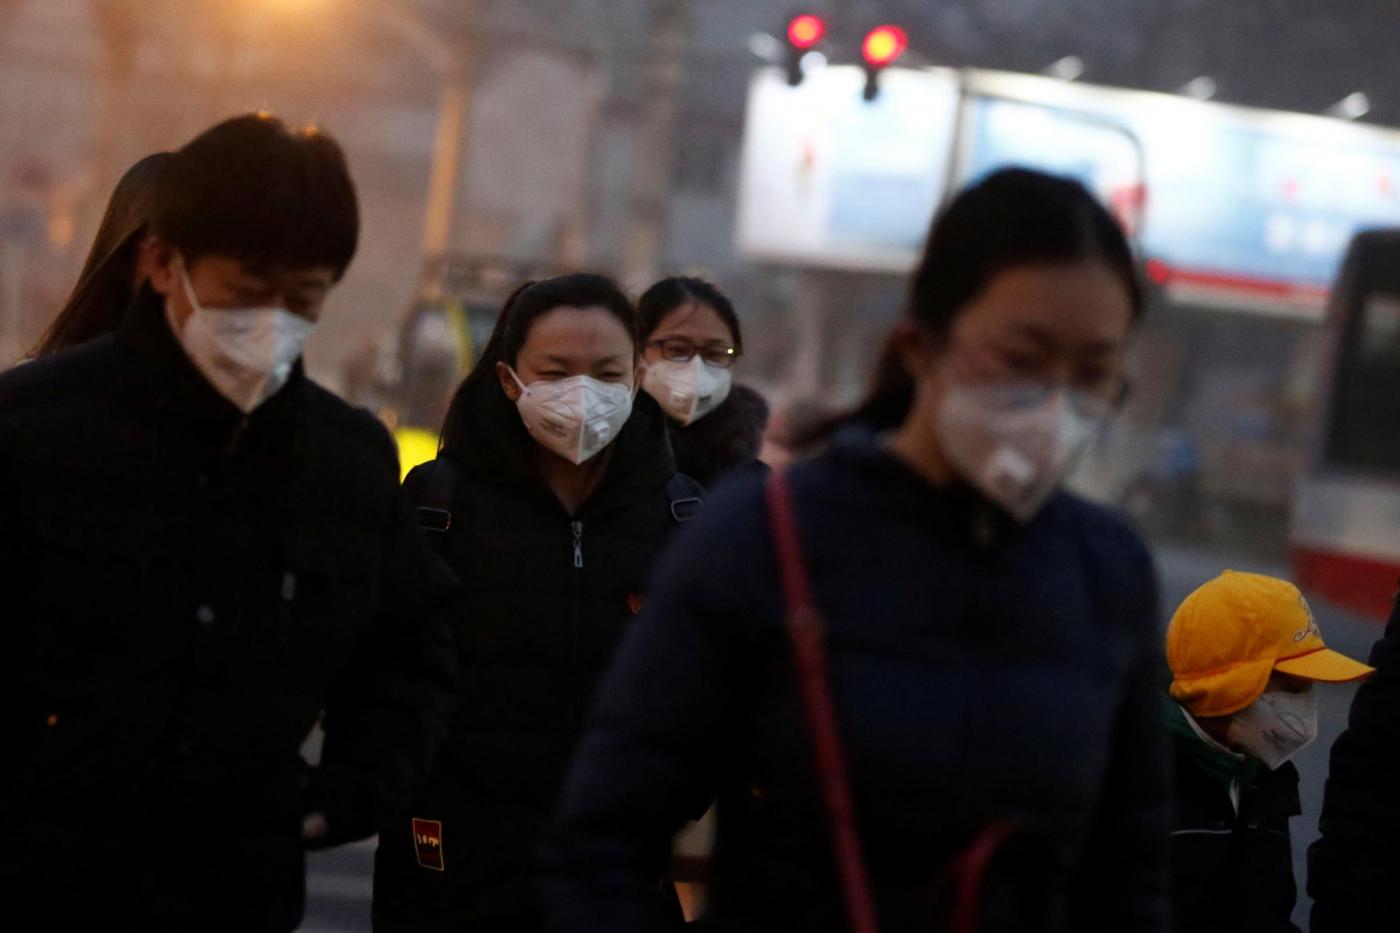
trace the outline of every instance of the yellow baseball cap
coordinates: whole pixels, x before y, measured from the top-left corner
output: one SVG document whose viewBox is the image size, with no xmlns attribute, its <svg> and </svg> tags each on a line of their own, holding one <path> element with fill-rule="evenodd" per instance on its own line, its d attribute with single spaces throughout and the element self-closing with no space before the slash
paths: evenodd
<svg viewBox="0 0 1400 933">
<path fill-rule="evenodd" d="M 1174 675 L 1170 695 L 1195 717 L 1227 716 L 1251 705 L 1264 692 L 1273 670 L 1307 680 L 1341 683 L 1361 679 L 1374 673 L 1374 669 L 1326 647 L 1308 604 L 1297 587 L 1287 581 L 1263 575 L 1228 571 L 1197 589 L 1180 605 L 1168 628 L 1166 639 L 1167 661 Z"/>
</svg>

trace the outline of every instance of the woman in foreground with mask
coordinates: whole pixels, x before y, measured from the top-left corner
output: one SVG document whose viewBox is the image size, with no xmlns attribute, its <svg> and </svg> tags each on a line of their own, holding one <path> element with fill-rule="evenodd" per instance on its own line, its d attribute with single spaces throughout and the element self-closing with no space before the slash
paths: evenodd
<svg viewBox="0 0 1400 933">
<path fill-rule="evenodd" d="M 700 488 L 676 472 L 661 411 L 637 387 L 640 376 L 636 318 L 630 302 L 610 280 L 597 275 L 573 275 L 532 283 L 510 296 L 481 359 L 456 394 L 447 418 L 439 459 L 416 469 L 405 482 L 424 528 L 464 585 L 457 635 L 460 696 L 456 719 L 430 779 L 409 809 L 381 826 L 373 906 L 375 929 L 424 931 L 469 929 L 526 931 L 539 927 L 534 854 L 598 678 L 620 637 L 641 608 L 650 567 L 675 525 L 695 511 Z M 651 889 L 661 899 L 660 870 Z"/>
<path fill-rule="evenodd" d="M 743 351 L 741 328 L 730 300 L 711 283 L 693 277 L 672 277 L 659 281 L 644 293 L 637 304 L 647 373 L 642 385 L 667 414 L 670 424 L 670 439 L 680 470 L 709 489 L 724 475 L 756 464 L 768 420 L 768 405 L 758 392 L 733 382 L 733 368 Z"/>
<path fill-rule="evenodd" d="M 892 345 L 905 377 L 884 380 L 827 452 L 784 473 L 731 484 L 663 560 L 643 622 L 631 631 L 608 675 L 568 779 L 546 853 L 546 898 L 552 930 L 657 930 L 661 922 L 645 896 L 669 837 L 698 799 L 719 799 L 713 875 L 706 921 L 715 930 L 790 931 L 1068 930 L 1161 933 L 1166 927 L 1165 847 L 1169 801 L 1157 682 L 1161 653 L 1154 570 L 1144 544 L 1117 517 L 1056 489 L 1079 453 L 1122 398 L 1124 356 L 1142 300 L 1129 247 L 1112 217 L 1076 182 L 1013 169 L 995 174 L 957 196 L 937 220 Z"/>
<path fill-rule="evenodd" d="M 1173 679 L 1164 709 L 1167 729 L 1173 740 L 1178 807 L 1171 843 L 1174 924 L 1179 933 L 1297 933 L 1291 919 L 1296 899 L 1289 822 L 1301 812 L 1298 771 L 1290 761 L 1318 736 L 1317 701 L 1313 682 L 1342 683 L 1368 678 L 1375 670 L 1326 647 L 1310 609 L 1298 589 L 1287 581 L 1255 574 L 1227 572 L 1194 591 L 1177 610 L 1167 632 L 1166 648 Z"/>
</svg>

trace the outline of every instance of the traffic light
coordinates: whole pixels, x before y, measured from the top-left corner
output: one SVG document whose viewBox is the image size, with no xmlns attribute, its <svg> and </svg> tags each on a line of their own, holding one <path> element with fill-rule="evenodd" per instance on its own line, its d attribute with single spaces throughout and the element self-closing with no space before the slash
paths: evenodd
<svg viewBox="0 0 1400 933">
<path fill-rule="evenodd" d="M 862 44 L 861 50 L 866 76 L 864 95 L 865 101 L 873 101 L 879 93 L 879 76 L 882 71 L 900 57 L 906 51 L 908 42 L 905 30 L 898 26 L 890 25 L 881 25 L 869 30 Z"/>
<path fill-rule="evenodd" d="M 787 30 L 788 50 L 787 61 L 787 72 L 789 85 L 795 86 L 801 83 L 803 76 L 802 59 L 814 50 L 825 38 L 827 31 L 827 25 L 824 19 L 814 14 L 804 13 L 791 18 Z"/>
</svg>

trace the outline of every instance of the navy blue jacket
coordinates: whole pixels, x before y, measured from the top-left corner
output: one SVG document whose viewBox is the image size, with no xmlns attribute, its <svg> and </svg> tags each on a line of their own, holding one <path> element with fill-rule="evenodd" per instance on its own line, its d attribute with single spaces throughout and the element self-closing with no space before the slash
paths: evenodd
<svg viewBox="0 0 1400 933">
<path fill-rule="evenodd" d="M 792 472 L 792 494 L 815 597 L 828 622 L 833 690 L 848 754 L 857 816 L 884 933 L 940 928 L 939 881 L 949 862 L 988 824 L 1012 816 L 1044 843 L 1046 856 L 1020 880 L 1055 889 L 1068 930 L 1152 933 L 1166 928 L 1165 848 L 1170 788 L 1155 688 L 1160 648 L 1154 569 L 1140 538 L 1105 511 L 1068 495 L 1057 495 L 1031 525 L 1019 529 L 966 489 L 937 490 L 868 439 L 851 440 Z M 784 630 L 782 599 L 760 477 L 748 477 L 716 495 L 663 561 L 645 613 L 627 637 L 604 683 L 568 780 L 547 852 L 545 891 L 552 929 L 637 931 L 663 928 L 646 893 L 673 832 L 717 795 L 720 819 L 707 921 L 716 929 L 819 931 L 845 929 L 840 890 Z"/>
</svg>

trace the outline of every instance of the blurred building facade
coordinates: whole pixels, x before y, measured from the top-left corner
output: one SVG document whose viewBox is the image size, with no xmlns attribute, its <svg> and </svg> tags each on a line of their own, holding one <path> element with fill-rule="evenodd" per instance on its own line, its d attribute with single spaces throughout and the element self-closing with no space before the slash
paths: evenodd
<svg viewBox="0 0 1400 933">
<path fill-rule="evenodd" d="M 795 4 L 775 0 L 0 0 L 0 357 L 7 363 L 30 347 L 71 286 L 110 187 L 125 167 L 148 152 L 175 147 L 222 116 L 267 107 L 292 122 L 316 121 L 343 141 L 360 189 L 364 227 L 361 250 L 310 349 L 309 368 L 324 382 L 357 395 L 392 347 L 413 299 L 436 285 L 424 262 L 425 240 L 460 256 L 496 258 L 523 268 L 597 267 L 639 291 L 653 275 L 685 272 L 711 276 L 733 295 L 748 328 L 744 376 L 777 396 L 841 404 L 860 392 L 883 332 L 901 309 L 902 277 L 788 269 L 746 262 L 733 247 L 740 146 L 754 32 L 780 33 Z M 1296 0 L 1222 4 L 1198 0 L 949 0 L 822 0 L 807 5 L 850 34 L 882 21 L 904 24 L 922 61 L 1036 71 L 1063 54 L 1083 57 L 1089 80 L 1167 90 L 1209 73 L 1225 96 L 1244 103 L 1316 111 L 1357 88 L 1386 86 L 1400 23 L 1387 0 L 1351 0 L 1348 11 Z M 1171 309 L 1153 324 L 1142 345 L 1136 420 L 1162 452 L 1153 468 L 1171 477 L 1211 457 L 1222 464 L 1213 475 L 1241 477 L 1240 495 L 1275 515 L 1304 447 L 1319 338 L 1309 324 L 1217 315 L 1208 309 Z M 443 97 L 450 87 L 460 92 L 456 152 L 443 179 Z M 1374 119 L 1400 123 L 1400 100 L 1376 95 Z M 430 193 L 446 226 L 432 234 Z"/>
</svg>

